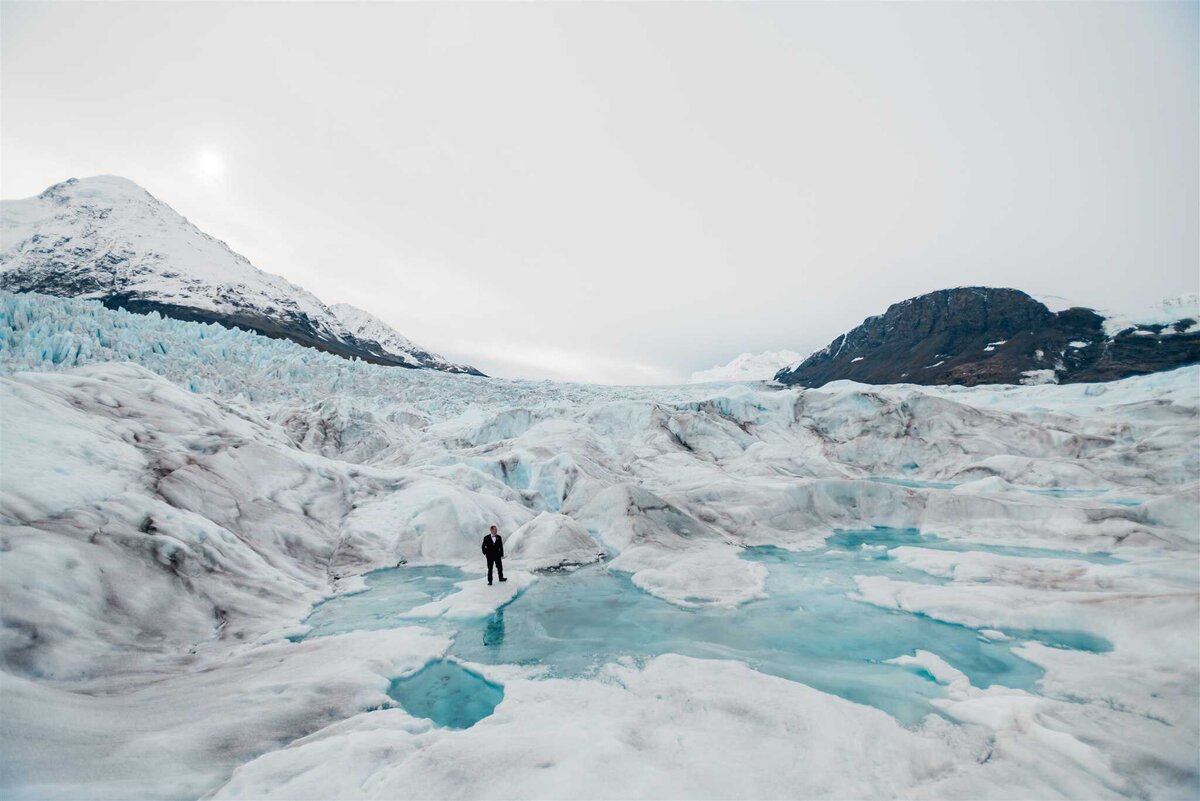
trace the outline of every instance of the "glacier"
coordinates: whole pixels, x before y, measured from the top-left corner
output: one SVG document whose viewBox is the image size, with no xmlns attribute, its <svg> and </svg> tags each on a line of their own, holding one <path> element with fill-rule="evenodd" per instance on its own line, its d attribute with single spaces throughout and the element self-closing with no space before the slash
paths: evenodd
<svg viewBox="0 0 1200 801">
<path fill-rule="evenodd" d="M 0 787 L 7 798 L 788 798 L 1184 798 L 1200 790 L 1200 367 L 1099 384 L 963 387 L 833 383 L 813 391 L 734 382 L 668 387 L 617 387 L 494 379 L 385 368 L 232 329 L 107 309 L 92 301 L 0 292 Z M 492 587 L 483 582 L 478 540 L 493 522 L 507 536 L 509 583 Z"/>
</svg>

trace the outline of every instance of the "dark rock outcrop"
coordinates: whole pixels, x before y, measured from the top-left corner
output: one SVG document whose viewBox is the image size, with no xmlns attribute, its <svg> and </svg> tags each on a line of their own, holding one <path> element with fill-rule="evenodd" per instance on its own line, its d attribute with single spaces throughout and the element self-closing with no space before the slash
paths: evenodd
<svg viewBox="0 0 1200 801">
<path fill-rule="evenodd" d="M 408 358 L 389 352 L 377 343 L 347 334 L 335 337 L 323 331 L 305 314 L 277 313 L 273 316 L 245 309 L 237 313 L 223 313 L 215 310 L 177 305 L 139 297 L 136 293 L 112 292 L 104 294 L 91 294 L 109 309 L 120 309 L 139 314 L 158 313 L 164 317 L 187 321 L 218 324 L 228 328 L 236 328 L 273 338 L 290 340 L 299 344 L 349 359 L 357 359 L 379 365 L 419 369 L 428 367 L 441 357 L 415 349 Z M 9 274 L 0 274 L 0 287 L 13 292 L 29 292 L 70 297 L 83 294 L 66 291 L 52 283 L 44 286 L 36 284 L 22 285 Z M 449 364 L 435 368 L 446 372 L 485 376 L 472 366 Z"/>
<path fill-rule="evenodd" d="M 1111 335 L 1105 331 L 1105 318 L 1090 308 L 1071 308 L 1057 313 L 1018 289 L 970 287 L 936 291 L 894 304 L 882 315 L 869 318 L 791 370 L 780 371 L 775 379 L 783 384 L 816 387 L 844 378 L 870 384 L 902 383 L 970 385 L 1054 381 L 1062 383 L 1104 381 L 1154 372 L 1200 362 L 1200 327 L 1189 317 L 1170 324 L 1137 325 Z"/>
</svg>

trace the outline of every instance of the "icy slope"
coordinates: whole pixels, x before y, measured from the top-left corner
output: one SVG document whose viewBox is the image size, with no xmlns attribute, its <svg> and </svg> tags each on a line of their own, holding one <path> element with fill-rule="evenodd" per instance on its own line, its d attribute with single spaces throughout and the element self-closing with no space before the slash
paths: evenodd
<svg viewBox="0 0 1200 801">
<path fill-rule="evenodd" d="M 759 386 L 623 388 L 494 380 L 378 367 L 226 328 L 108 310 L 95 302 L 0 293 L 0 670 L 0 784 L 6 797 L 174 798 L 490 796 L 492 786 L 473 779 L 480 758 L 498 767 L 492 777 L 522 796 L 937 797 L 1190 797 L 1200 790 L 1197 550 L 1200 502 L 1200 368 L 1096 385 L 964 388 L 835 384 L 818 391 Z M 940 715 L 908 729 L 879 709 L 731 662 L 675 656 L 597 666 L 596 672 L 548 679 L 531 666 L 496 664 L 477 668 L 506 689 L 496 712 L 466 731 L 443 730 L 388 704 L 388 684 L 445 654 L 452 644 L 442 631 L 508 603 L 509 618 L 522 614 L 515 588 L 544 582 L 533 569 L 598 559 L 635 591 L 688 610 L 753 609 L 769 591 L 768 566 L 741 556 L 754 544 L 825 554 L 834 530 L 879 526 L 935 533 L 956 550 L 866 545 L 890 571 L 864 574 L 845 603 L 969 627 L 981 637 L 1013 637 L 1013 651 L 1046 671 L 1035 691 L 972 685 L 945 652 L 899 648 L 891 669 L 926 674 Z M 453 565 L 479 576 L 479 536 L 494 522 L 508 536 L 514 587 L 493 593 L 478 579 L 429 604 L 429 622 L 393 613 L 394 628 L 294 641 L 312 604 L 334 592 L 363 589 L 362 571 L 400 563 Z M 1110 652 L 1048 647 L 1022 630 L 1079 630 L 1111 642 Z M 780 638 L 838 627 L 797 608 L 778 621 Z M 1103 550 L 1119 564 L 1079 558 Z M 1028 548 L 1056 549 L 1055 557 L 1029 556 Z"/>
<path fill-rule="evenodd" d="M 64 181 L 29 199 L 4 201 L 0 207 L 0 286 L 8 290 L 97 299 L 112 307 L 141 312 L 155 311 L 179 319 L 221 323 L 288 339 L 342 356 L 384 364 L 473 372 L 472 368 L 453 364 L 415 347 L 396 352 L 347 328 L 341 318 L 312 294 L 278 276 L 262 272 L 220 240 L 205 234 L 168 206 L 131 181 L 114 175 Z"/>
<path fill-rule="evenodd" d="M 743 353 L 727 364 L 692 373 L 687 383 L 691 384 L 721 382 L 763 381 L 771 380 L 779 371 L 797 364 L 805 358 L 802 354 L 788 350 L 770 351 L 757 354 Z"/>
</svg>

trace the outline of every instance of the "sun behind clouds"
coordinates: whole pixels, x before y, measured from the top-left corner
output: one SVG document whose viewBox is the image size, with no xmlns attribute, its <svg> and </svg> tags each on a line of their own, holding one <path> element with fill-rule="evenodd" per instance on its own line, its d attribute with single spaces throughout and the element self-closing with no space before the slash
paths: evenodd
<svg viewBox="0 0 1200 801">
<path fill-rule="evenodd" d="M 226 170 L 226 163 L 224 157 L 219 153 L 213 150 L 206 149 L 198 152 L 195 157 L 193 167 L 196 177 L 202 182 L 208 184 L 214 183 L 223 178 Z"/>
</svg>

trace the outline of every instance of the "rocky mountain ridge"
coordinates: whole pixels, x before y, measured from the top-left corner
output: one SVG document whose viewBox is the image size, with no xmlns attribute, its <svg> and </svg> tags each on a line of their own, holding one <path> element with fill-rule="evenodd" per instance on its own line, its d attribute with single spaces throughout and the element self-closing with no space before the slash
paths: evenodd
<svg viewBox="0 0 1200 801">
<path fill-rule="evenodd" d="M 909 383 L 927 385 L 943 384 L 1060 383 L 1108 381 L 1200 362 L 1200 314 L 1195 296 L 1181 299 L 1170 308 L 1178 310 L 1179 318 L 1171 321 L 1133 322 L 1100 313 L 1092 309 L 1075 306 L 1056 312 L 1024 292 L 1012 288 L 963 287 L 936 291 L 891 305 L 884 314 L 871 317 L 791 369 L 779 370 L 774 379 L 782 384 L 818 387 L 841 378 L 871 384 Z"/>
</svg>

